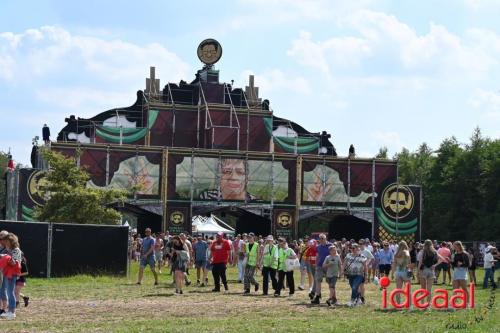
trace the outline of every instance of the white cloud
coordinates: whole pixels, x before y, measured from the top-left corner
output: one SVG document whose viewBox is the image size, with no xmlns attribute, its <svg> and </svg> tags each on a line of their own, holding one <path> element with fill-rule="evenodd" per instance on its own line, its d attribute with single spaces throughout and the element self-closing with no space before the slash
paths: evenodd
<svg viewBox="0 0 500 333">
<path fill-rule="evenodd" d="M 468 104 L 475 109 L 479 110 L 482 115 L 488 118 L 496 119 L 500 119 L 500 91 L 492 91 L 481 89 L 477 89 L 474 93 L 472 97 L 468 100 Z"/>
<path fill-rule="evenodd" d="M 123 86 L 140 83 L 147 74 L 150 65 L 155 65 L 168 74 L 169 78 L 178 79 L 185 77 L 190 67 L 176 55 L 157 43 L 138 45 L 117 39 L 109 40 L 91 36 L 75 35 L 64 29 L 52 26 L 45 26 L 38 29 L 30 29 L 18 34 L 6 32 L 0 34 L 0 78 L 18 83 L 47 76 L 52 78 L 76 71 L 82 75 L 87 75 L 106 82 L 118 83 Z"/>
<path fill-rule="evenodd" d="M 477 29 L 470 29 L 462 36 L 451 33 L 445 26 L 431 23 L 428 33 L 420 35 L 412 28 L 392 15 L 368 10 L 360 10 L 340 20 L 342 28 L 350 32 L 321 41 L 314 40 L 311 34 L 304 31 L 294 40 L 288 54 L 300 64 L 335 75 L 347 69 L 357 68 L 364 75 L 369 72 L 377 72 L 388 73 L 388 68 L 393 72 L 399 72 L 399 76 L 426 76 L 441 80 L 445 79 L 452 81 L 457 77 L 478 80 L 487 76 L 492 68 L 499 65 L 500 49 L 500 36 L 492 31 Z"/>
<path fill-rule="evenodd" d="M 375 142 L 378 147 L 383 147 L 383 146 L 387 147 L 390 151 L 394 151 L 396 152 L 401 150 L 404 146 L 401 138 L 399 133 L 392 131 L 376 131 L 371 133 L 371 137 Z"/>
<path fill-rule="evenodd" d="M 296 76 L 289 74 L 277 69 L 267 70 L 265 73 L 256 74 L 249 70 L 243 72 L 240 77 L 240 82 L 243 82 L 243 86 L 248 85 L 248 76 L 254 73 L 255 79 L 255 84 L 259 89 L 259 93 L 260 97 L 265 96 L 274 91 L 288 91 L 300 94 L 311 94 L 311 88 L 309 83 L 303 76 Z"/>
</svg>

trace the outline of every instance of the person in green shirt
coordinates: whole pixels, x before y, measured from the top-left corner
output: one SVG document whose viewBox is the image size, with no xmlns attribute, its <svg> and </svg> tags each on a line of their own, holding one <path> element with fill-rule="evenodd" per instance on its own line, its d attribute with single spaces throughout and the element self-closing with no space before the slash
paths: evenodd
<svg viewBox="0 0 500 333">
<path fill-rule="evenodd" d="M 295 259 L 296 255 L 292 249 L 288 247 L 287 241 L 283 238 L 279 238 L 278 243 L 279 248 L 278 255 L 278 281 L 277 288 L 274 294 L 275 297 L 279 297 L 282 289 L 283 289 L 285 276 L 287 280 L 287 284 L 289 288 L 289 295 L 292 296 L 295 291 L 294 279 L 293 274 L 293 270 L 288 271 L 286 265 L 286 259 Z"/>
<path fill-rule="evenodd" d="M 273 290 L 277 291 L 277 286 L 276 271 L 278 267 L 278 246 L 274 244 L 274 239 L 272 235 L 269 235 L 266 239 L 266 244 L 264 245 L 262 257 L 262 264 L 263 286 L 263 295 L 268 295 L 268 291 L 269 277 L 270 277 Z"/>
<path fill-rule="evenodd" d="M 255 292 L 257 292 L 259 288 L 259 285 L 255 278 L 255 270 L 257 269 L 260 262 L 260 246 L 255 240 L 255 236 L 253 233 L 249 233 L 248 238 L 248 242 L 245 246 L 245 253 L 247 261 L 246 263 L 244 277 L 244 294 L 246 295 L 250 293 L 250 284 L 253 284 L 255 288 Z"/>
</svg>

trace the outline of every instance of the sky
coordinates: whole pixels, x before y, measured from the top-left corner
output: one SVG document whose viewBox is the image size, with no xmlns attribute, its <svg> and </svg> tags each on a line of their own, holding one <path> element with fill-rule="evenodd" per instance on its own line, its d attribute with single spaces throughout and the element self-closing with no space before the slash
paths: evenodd
<svg viewBox="0 0 500 333">
<path fill-rule="evenodd" d="M 11 149 L 15 161 L 28 165 L 32 137 L 40 136 L 43 124 L 48 123 L 54 140 L 69 116 L 91 117 L 110 108 L 130 106 L 135 100 L 137 90 L 144 89 L 150 66 L 154 66 L 163 86 L 168 82 L 191 81 L 202 65 L 196 55 L 196 48 L 203 39 L 214 38 L 222 44 L 223 56 L 215 66 L 224 82 L 234 80 L 236 88 L 248 85 L 248 74 L 254 74 L 261 97 L 269 99 L 275 115 L 295 121 L 311 132 L 327 131 L 332 134 L 332 141 L 341 157 L 347 155 L 349 145 L 354 143 L 358 156 L 373 157 L 385 145 L 391 156 L 405 147 L 414 152 L 424 141 L 436 150 L 444 138 L 455 136 L 461 143 L 467 143 L 475 127 L 479 126 L 485 136 L 497 139 L 500 135 L 500 0 L 410 0 L 406 1 L 370 0 L 347 1 L 323 0 L 150 1 L 108 0 L 64 1 L 48 0 L 26 1 L 2 0 L 0 7 L 0 151 Z"/>
</svg>

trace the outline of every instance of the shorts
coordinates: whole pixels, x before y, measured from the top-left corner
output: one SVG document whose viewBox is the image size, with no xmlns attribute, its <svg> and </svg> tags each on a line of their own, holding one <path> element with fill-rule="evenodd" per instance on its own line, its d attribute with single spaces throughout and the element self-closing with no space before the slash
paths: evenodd
<svg viewBox="0 0 500 333">
<path fill-rule="evenodd" d="M 140 266 L 143 267 L 147 266 L 148 265 L 152 268 L 154 268 L 156 263 L 155 256 L 153 255 L 149 255 L 149 256 L 145 258 L 141 258 L 140 261 Z"/>
<path fill-rule="evenodd" d="M 306 266 L 307 272 L 314 275 L 315 273 L 316 266 L 315 265 L 310 263 L 311 262 L 306 262 Z"/>
<path fill-rule="evenodd" d="M 329 286 L 329 288 L 334 289 L 335 289 L 336 284 L 337 280 L 337 277 L 327 277 L 326 280 Z"/>
<path fill-rule="evenodd" d="M 420 277 L 427 279 L 434 278 L 435 278 L 435 274 L 433 269 L 428 267 L 424 267 L 420 272 Z"/>
<path fill-rule="evenodd" d="M 449 264 L 443 262 L 436 266 L 436 270 L 438 271 L 442 270 L 447 271 L 449 268 Z"/>
<path fill-rule="evenodd" d="M 323 278 L 326 277 L 326 270 L 322 267 L 316 267 L 315 273 L 314 275 L 315 281 L 319 283 L 322 282 Z"/>
<path fill-rule="evenodd" d="M 376 270 L 378 268 L 379 264 L 378 265 L 378 260 L 373 260 L 371 263 L 371 268 L 372 270 Z"/>
<path fill-rule="evenodd" d="M 300 271 L 306 271 L 307 269 L 307 262 L 304 260 L 300 260 Z"/>
<path fill-rule="evenodd" d="M 155 253 L 155 257 L 157 261 L 158 261 L 162 260 L 163 256 L 163 252 L 161 251 L 156 251 Z"/>
<path fill-rule="evenodd" d="M 195 263 L 195 267 L 198 268 L 206 268 L 207 266 L 207 261 L 205 260 L 196 260 Z"/>
<path fill-rule="evenodd" d="M 463 267 L 455 267 L 453 273 L 453 280 L 466 280 L 468 279 L 467 272 L 467 268 Z"/>
<path fill-rule="evenodd" d="M 404 281 L 410 281 L 411 279 L 411 273 L 410 271 L 404 270 L 396 270 L 395 274 L 395 278 L 397 279 L 400 278 Z M 410 272 L 410 276 L 409 273 L 409 271 Z"/>
<path fill-rule="evenodd" d="M 386 275 L 386 276 L 389 275 L 391 269 L 391 265 L 389 264 L 381 264 L 380 266 L 379 264 L 379 269 L 380 273 L 382 273 Z"/>
</svg>

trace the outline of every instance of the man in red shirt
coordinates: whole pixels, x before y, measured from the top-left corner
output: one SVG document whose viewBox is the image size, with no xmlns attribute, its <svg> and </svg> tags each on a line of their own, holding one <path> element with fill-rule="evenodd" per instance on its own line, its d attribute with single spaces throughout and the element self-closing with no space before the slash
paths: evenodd
<svg viewBox="0 0 500 333">
<path fill-rule="evenodd" d="M 220 292 L 220 281 L 222 278 L 222 282 L 226 291 L 228 291 L 228 288 L 226 276 L 226 265 L 230 259 L 231 251 L 231 247 L 228 241 L 223 238 L 224 233 L 220 232 L 216 234 L 216 240 L 212 244 L 210 248 L 211 256 L 210 260 L 212 264 L 212 273 L 214 280 L 215 288 L 211 291 L 216 292 Z"/>
</svg>

